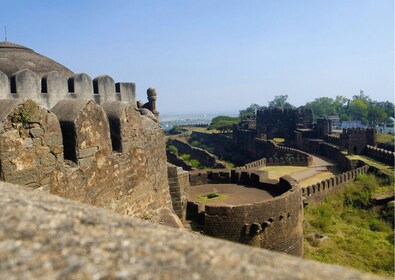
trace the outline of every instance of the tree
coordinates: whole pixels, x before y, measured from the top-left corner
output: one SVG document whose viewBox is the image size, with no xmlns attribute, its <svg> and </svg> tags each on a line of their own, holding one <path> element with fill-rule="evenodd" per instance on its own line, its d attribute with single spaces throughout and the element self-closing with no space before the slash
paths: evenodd
<svg viewBox="0 0 395 280">
<path fill-rule="evenodd" d="M 370 125 L 373 126 L 377 125 L 385 121 L 388 117 L 388 115 L 382 107 L 378 106 L 375 104 L 371 104 L 368 109 L 368 114 L 367 118 Z"/>
<path fill-rule="evenodd" d="M 365 100 L 359 99 L 354 99 L 350 104 L 348 109 L 350 116 L 352 120 L 359 120 L 366 124 L 368 121 L 368 112 L 369 104 L 364 101 Z"/>
<path fill-rule="evenodd" d="M 263 107 L 259 106 L 261 105 L 255 104 L 251 104 L 248 108 L 239 111 L 239 116 L 242 118 L 250 116 L 254 116 L 257 110 Z"/>
<path fill-rule="evenodd" d="M 335 101 L 331 98 L 327 97 L 319 97 L 321 98 L 316 98 L 314 101 L 306 103 L 305 107 L 308 108 L 312 109 L 314 113 L 314 116 L 319 117 L 325 117 L 329 115 L 336 114 L 337 114 L 337 110 Z"/>
<path fill-rule="evenodd" d="M 222 132 L 224 132 L 231 131 L 233 127 L 233 124 L 240 122 L 240 117 L 239 117 L 220 116 L 213 118 L 209 126 L 208 125 L 208 130 L 212 130 L 214 129 L 219 130 Z"/>
<path fill-rule="evenodd" d="M 269 104 L 269 108 L 277 108 L 292 109 L 296 107 L 287 102 L 288 96 L 289 95 L 276 95 L 272 101 L 269 101 L 268 106 Z"/>
</svg>

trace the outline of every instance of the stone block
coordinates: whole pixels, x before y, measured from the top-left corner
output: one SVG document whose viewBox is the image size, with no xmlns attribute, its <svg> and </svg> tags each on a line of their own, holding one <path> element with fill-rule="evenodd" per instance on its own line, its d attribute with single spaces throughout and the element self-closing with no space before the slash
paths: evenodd
<svg viewBox="0 0 395 280">
<path fill-rule="evenodd" d="M 13 97 L 11 95 L 10 83 L 9 79 L 7 75 L 0 71 L 0 99 L 5 99 Z"/>
</svg>

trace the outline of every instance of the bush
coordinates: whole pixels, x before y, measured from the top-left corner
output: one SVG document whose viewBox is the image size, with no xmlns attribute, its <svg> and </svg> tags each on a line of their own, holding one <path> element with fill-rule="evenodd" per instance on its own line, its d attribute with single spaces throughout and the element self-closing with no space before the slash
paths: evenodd
<svg viewBox="0 0 395 280">
<path fill-rule="evenodd" d="M 200 146 L 200 142 L 196 140 L 193 141 L 189 144 L 196 147 L 198 147 Z"/>
<path fill-rule="evenodd" d="M 186 160 L 184 161 L 189 161 L 191 157 L 190 154 L 184 154 L 180 155 L 181 159 Z"/>
<path fill-rule="evenodd" d="M 377 179 L 372 175 L 367 175 L 363 174 L 358 176 L 356 181 L 345 189 L 344 198 L 344 202 L 346 206 L 351 206 L 359 208 L 366 208 L 371 206 L 372 194 L 379 185 Z"/>
<path fill-rule="evenodd" d="M 177 147 L 176 147 L 173 145 L 169 145 L 167 148 L 167 150 L 177 155 L 178 155 L 178 151 Z"/>
<path fill-rule="evenodd" d="M 173 126 L 169 131 L 168 129 L 167 134 L 170 135 L 175 135 L 184 133 L 188 131 L 188 130 L 183 128 L 179 126 Z"/>
</svg>

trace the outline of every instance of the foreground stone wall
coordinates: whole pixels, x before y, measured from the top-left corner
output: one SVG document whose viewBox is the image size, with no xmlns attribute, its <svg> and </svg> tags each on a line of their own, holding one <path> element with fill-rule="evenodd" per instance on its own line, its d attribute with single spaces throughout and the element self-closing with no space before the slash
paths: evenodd
<svg viewBox="0 0 395 280">
<path fill-rule="evenodd" d="M 0 106 L 2 110 L 0 128 L 0 178 L 5 181 L 42 189 L 63 197 L 102 207 L 109 208 L 123 214 L 149 218 L 154 215 L 158 209 L 165 207 L 172 208 L 168 185 L 164 134 L 160 126 L 150 118 L 140 114 L 132 104 L 117 101 L 101 106 L 92 100 L 82 99 L 64 99 L 58 102 L 50 112 L 29 99 L 0 99 Z"/>
<path fill-rule="evenodd" d="M 383 279 L 383 278 L 334 265 L 327 265 L 260 249 L 253 248 L 184 232 L 122 216 L 106 210 L 93 207 L 40 192 L 35 192 L 28 189 L 0 182 L 0 219 L 8 222 L 0 223 L 0 276 L 5 279 L 228 279 Z"/>
<path fill-rule="evenodd" d="M 55 115 L 42 108 L 31 100 L 11 99 L 0 100 L 0 176 L 1 180 L 34 188 L 49 189 L 51 177 L 53 173 L 63 161 L 63 146 L 61 129 L 58 120 Z"/>
</svg>

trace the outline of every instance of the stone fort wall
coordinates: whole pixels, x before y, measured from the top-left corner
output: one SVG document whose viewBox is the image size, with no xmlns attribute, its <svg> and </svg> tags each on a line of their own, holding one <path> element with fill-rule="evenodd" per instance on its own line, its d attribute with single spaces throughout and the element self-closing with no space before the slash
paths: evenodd
<svg viewBox="0 0 395 280">
<path fill-rule="evenodd" d="M 369 167 L 370 166 L 366 165 L 343 173 L 328 179 L 312 185 L 301 189 L 302 193 L 305 203 L 318 203 L 322 201 L 327 195 L 331 194 L 336 191 L 341 190 L 345 188 L 347 184 L 354 182 L 356 178 L 359 174 L 365 174 L 369 171 Z"/>
<path fill-rule="evenodd" d="M 225 164 L 220 162 L 218 158 L 214 155 L 205 150 L 200 148 L 194 147 L 182 141 L 175 139 L 170 139 L 167 144 L 175 146 L 178 150 L 179 151 L 179 155 L 184 154 L 188 154 L 194 159 L 198 160 L 201 166 L 203 166 L 211 168 L 226 168 Z M 174 157 L 168 157 L 168 159 L 171 163 L 175 165 L 179 165 L 179 160 L 182 160 L 178 157 L 177 160 L 171 161 Z M 182 164 L 181 167 L 183 166 Z"/>
<path fill-rule="evenodd" d="M 40 80 L 35 73 L 28 70 L 22 70 L 8 78 L 0 72 L 0 179 L 4 181 L 26 186 L 35 189 L 40 189 L 63 197 L 102 207 L 109 208 L 123 214 L 146 217 L 161 207 L 172 207 L 168 186 L 164 134 L 153 113 L 145 109 L 138 109 L 136 105 L 134 83 L 114 83 L 110 77 L 102 76 L 92 80 L 85 74 L 76 74 L 67 80 L 54 71 Z M 52 107 L 50 111 L 43 107 Z"/>
<path fill-rule="evenodd" d="M 203 232 L 210 236 L 286 253 L 299 256 L 303 256 L 303 212 L 302 197 L 298 186 L 292 178 L 288 177 L 281 178 L 279 182 L 268 181 L 266 172 L 251 172 L 231 170 L 225 170 L 221 171 L 213 170 L 212 171 L 190 172 L 190 180 L 191 188 L 199 184 L 232 183 L 243 184 L 263 189 L 276 196 L 269 200 L 251 204 L 217 206 L 203 205 L 196 203 L 188 202 L 187 216 L 191 219 L 197 221 L 203 224 Z"/>
<path fill-rule="evenodd" d="M 363 151 L 361 152 L 364 154 L 378 161 L 389 165 L 394 166 L 395 162 L 395 152 L 386 150 L 385 149 L 377 148 L 373 146 L 367 145 Z"/>
</svg>

